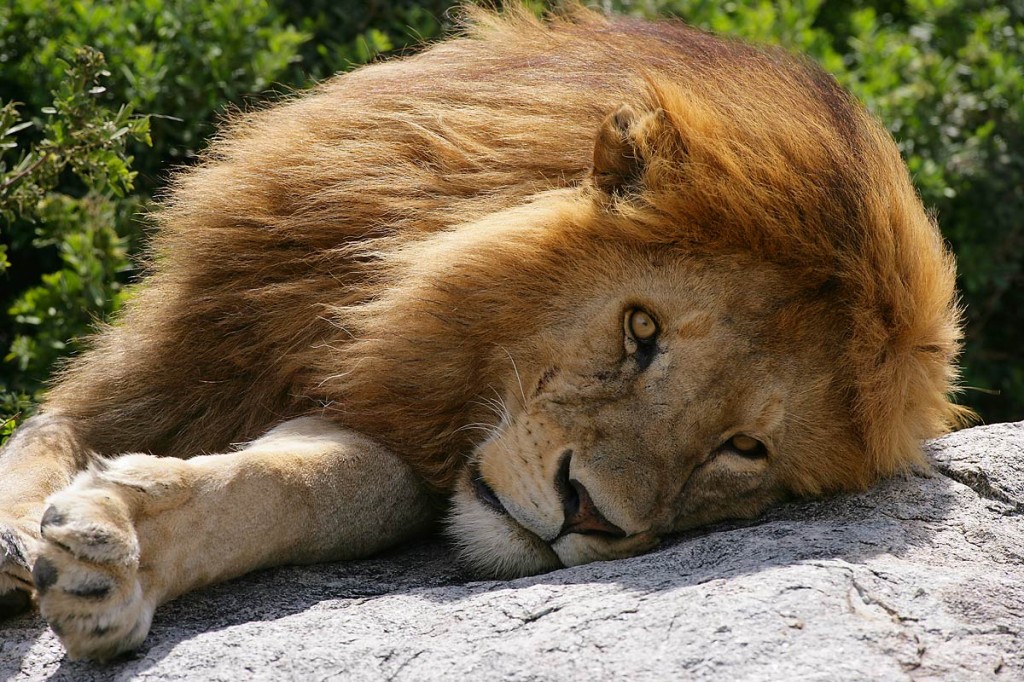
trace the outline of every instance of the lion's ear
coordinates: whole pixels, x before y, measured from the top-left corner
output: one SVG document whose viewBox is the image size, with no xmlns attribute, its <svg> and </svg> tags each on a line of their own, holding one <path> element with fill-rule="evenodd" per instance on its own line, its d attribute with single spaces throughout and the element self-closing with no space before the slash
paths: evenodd
<svg viewBox="0 0 1024 682">
<path fill-rule="evenodd" d="M 624 193 L 637 187 L 642 179 L 645 161 L 645 153 L 649 152 L 649 138 L 652 130 L 658 123 L 662 115 L 661 110 L 639 113 L 627 104 L 623 104 L 605 118 L 598 131 L 594 148 L 592 178 L 596 187 L 605 193 L 612 194 Z"/>
</svg>

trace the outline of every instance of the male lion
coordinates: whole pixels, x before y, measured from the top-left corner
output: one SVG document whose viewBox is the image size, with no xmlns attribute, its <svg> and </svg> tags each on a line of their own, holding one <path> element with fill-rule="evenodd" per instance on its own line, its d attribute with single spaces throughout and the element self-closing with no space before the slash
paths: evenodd
<svg viewBox="0 0 1024 682">
<path fill-rule="evenodd" d="M 708 35 L 677 23 L 608 18 L 576 7 L 544 22 L 516 9 L 502 14 L 472 10 L 468 32 L 413 57 L 362 68 L 262 113 L 241 115 L 213 142 L 202 163 L 180 174 L 160 212 L 148 279 L 117 321 L 60 375 L 41 413 L 23 424 L 2 453 L 0 593 L 7 612 L 37 603 L 72 657 L 109 658 L 142 642 L 156 606 L 189 590 L 266 566 L 364 557 L 420 531 L 450 500 L 449 532 L 469 565 L 490 576 L 518 576 L 644 552 L 667 534 L 725 518 L 752 517 L 783 498 L 857 489 L 921 462 L 920 441 L 948 430 L 962 411 L 948 400 L 960 335 L 952 259 L 913 189 L 896 147 L 881 127 L 827 75 L 805 60 Z"/>
</svg>

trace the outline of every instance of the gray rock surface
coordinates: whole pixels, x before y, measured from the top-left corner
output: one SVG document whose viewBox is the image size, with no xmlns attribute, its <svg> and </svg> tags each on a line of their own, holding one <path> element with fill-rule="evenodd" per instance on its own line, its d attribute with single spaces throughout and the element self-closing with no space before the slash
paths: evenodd
<svg viewBox="0 0 1024 682">
<path fill-rule="evenodd" d="M 62 679 L 347 679 L 661 680 L 686 678 L 839 680 L 856 679 L 1024 680 L 1024 422 L 968 429 L 930 444 L 935 474 L 888 481 L 866 493 L 784 506 L 756 523 L 726 525 L 674 540 L 654 553 L 626 560 L 594 564 L 509 582 L 475 582 L 460 573 L 442 543 L 426 543 L 369 561 L 268 571 L 181 598 L 158 611 L 150 636 L 136 656 L 107 666 L 66 661 L 58 641 L 36 614 L 0 624 L 0 679 Z"/>
</svg>

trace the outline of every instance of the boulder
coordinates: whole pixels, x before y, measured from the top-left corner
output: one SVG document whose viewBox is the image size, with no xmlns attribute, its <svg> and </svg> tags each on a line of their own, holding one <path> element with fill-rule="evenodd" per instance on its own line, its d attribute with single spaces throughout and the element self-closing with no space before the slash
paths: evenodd
<svg viewBox="0 0 1024 682">
<path fill-rule="evenodd" d="M 889 480 L 864 493 L 785 505 L 754 523 L 724 524 L 666 542 L 660 550 L 632 559 L 592 564 L 508 582 L 476 581 L 461 572 L 441 540 L 427 542 L 366 561 L 266 571 L 191 594 L 161 608 L 140 652 L 109 665 L 67 661 L 58 641 L 36 614 L 1 624 L 0 679 L 320 679 L 499 679 L 522 680 L 677 679 L 926 680 L 1024 679 L 1024 422 L 971 428 L 928 444 L 933 472 Z"/>
</svg>

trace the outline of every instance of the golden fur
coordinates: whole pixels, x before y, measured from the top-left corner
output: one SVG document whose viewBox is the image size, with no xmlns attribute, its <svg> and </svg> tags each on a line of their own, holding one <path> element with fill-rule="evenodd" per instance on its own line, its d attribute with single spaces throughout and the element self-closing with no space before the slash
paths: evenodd
<svg viewBox="0 0 1024 682">
<path fill-rule="evenodd" d="M 455 493 L 454 534 L 474 563 L 507 576 L 642 551 L 664 533 L 728 516 L 750 516 L 786 495 L 855 489 L 921 462 L 920 442 L 951 429 L 964 412 L 950 401 L 960 336 L 953 260 L 915 193 L 896 147 L 881 126 L 816 66 L 785 53 L 713 37 L 674 22 L 647 23 L 573 8 L 544 22 L 516 9 L 500 14 L 470 9 L 467 32 L 413 57 L 359 69 L 267 111 L 240 115 L 218 135 L 198 166 L 178 175 L 158 214 L 151 273 L 120 319 L 62 374 L 46 403 L 82 449 L 107 456 L 138 452 L 181 457 L 225 451 L 297 416 L 315 415 L 398 454 L 435 492 Z M 621 315 L 637 308 L 650 311 L 664 334 L 646 375 Z M 568 494 L 550 481 L 567 476 L 590 492 L 572 493 L 587 532 L 565 533 L 562 504 Z M 734 434 L 757 436 L 769 449 L 762 459 L 720 449 Z M 480 507 L 477 479 L 486 481 L 505 509 L 498 515 Z M 79 463 L 38 488 L 40 499 L 66 485 Z"/>
<path fill-rule="evenodd" d="M 546 25 L 516 11 L 501 17 L 476 13 L 470 36 L 440 44 L 424 54 L 375 66 L 326 83 L 310 95 L 265 112 L 242 117 L 220 135 L 200 167 L 179 177 L 159 218 L 155 273 L 119 325 L 100 337 L 88 361 L 73 366 L 50 400 L 88 425 L 103 451 L 140 450 L 171 453 L 210 452 L 255 436 L 282 417 L 307 411 L 309 394 L 324 396 L 333 411 L 355 413 L 356 426 L 370 433 L 400 434 L 402 447 L 439 486 L 449 482 L 464 438 L 451 434 L 463 420 L 478 376 L 442 381 L 462 362 L 456 357 L 414 364 L 399 376 L 367 365 L 394 361 L 350 340 L 402 328 L 381 305 L 332 325 L 331 311 L 365 302 L 402 283 L 389 281 L 386 270 L 393 255 L 432 243 L 425 236 L 522 203 L 545 190 L 581 184 L 592 166 L 594 133 L 612 102 L 662 108 L 666 124 L 641 138 L 641 154 L 649 154 L 643 195 L 615 203 L 601 226 L 610 238 L 686 246 L 693 252 L 743 252 L 784 265 L 847 311 L 849 335 L 841 363 L 849 368 L 850 405 L 866 455 L 864 482 L 916 460 L 919 440 L 944 432 L 955 422 L 957 409 L 947 401 L 959 335 L 952 260 L 917 198 L 895 147 L 882 128 L 815 66 L 780 53 L 714 38 L 677 24 L 605 19 L 578 11 Z M 205 414 L 167 405 L 167 397 L 184 394 Z M 415 329 L 428 345 L 450 329 Z M 345 401 L 370 407 L 372 425 Z M 180 353 L 166 353 L 167 339 L 176 339 Z"/>
</svg>

